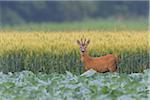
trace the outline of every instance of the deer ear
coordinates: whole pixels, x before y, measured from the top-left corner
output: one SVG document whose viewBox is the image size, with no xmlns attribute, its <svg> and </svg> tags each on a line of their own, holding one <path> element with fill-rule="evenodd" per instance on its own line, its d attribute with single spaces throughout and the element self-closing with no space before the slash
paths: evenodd
<svg viewBox="0 0 150 100">
<path fill-rule="evenodd" d="M 78 40 L 77 39 L 77 44 L 80 45 L 80 41 Z"/>
<path fill-rule="evenodd" d="M 90 42 L 90 40 L 88 40 L 86 44 L 88 45 Z"/>
</svg>

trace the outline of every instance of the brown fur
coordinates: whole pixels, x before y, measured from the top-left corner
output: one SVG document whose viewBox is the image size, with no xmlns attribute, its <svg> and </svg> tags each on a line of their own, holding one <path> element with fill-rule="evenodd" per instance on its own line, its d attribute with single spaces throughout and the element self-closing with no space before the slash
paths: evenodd
<svg viewBox="0 0 150 100">
<path fill-rule="evenodd" d="M 88 45 L 90 42 L 90 40 L 86 41 L 86 38 L 83 42 L 82 38 L 81 41 L 77 40 L 77 42 L 80 46 L 81 54 L 81 59 L 84 64 L 85 68 L 85 70 L 93 69 L 97 71 L 98 72 L 113 72 L 117 71 L 117 67 L 118 57 L 112 54 L 109 54 L 105 56 L 97 57 L 91 57 L 87 54 L 87 50 L 86 49 Z"/>
<path fill-rule="evenodd" d="M 85 68 L 85 70 L 93 69 L 97 71 L 98 72 L 113 72 L 117 71 L 117 65 L 118 57 L 117 57 L 114 55 L 113 54 L 109 54 L 105 56 L 99 57 L 91 57 L 86 53 L 85 53 L 81 55 L 81 60 L 83 61 Z"/>
</svg>

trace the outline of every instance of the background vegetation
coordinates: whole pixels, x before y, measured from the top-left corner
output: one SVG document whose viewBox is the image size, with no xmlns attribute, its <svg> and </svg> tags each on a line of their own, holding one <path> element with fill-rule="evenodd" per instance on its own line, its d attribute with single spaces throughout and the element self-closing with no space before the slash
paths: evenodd
<svg viewBox="0 0 150 100">
<path fill-rule="evenodd" d="M 2 28 L 2 30 L 7 31 L 14 31 L 12 30 L 19 31 L 30 32 L 37 31 L 42 33 L 43 31 L 46 32 L 51 32 L 51 31 L 55 32 L 66 31 L 66 32 L 73 31 L 79 31 L 77 32 L 84 31 L 144 31 L 148 30 L 148 23 L 147 19 L 141 18 L 134 18 L 126 20 L 118 21 L 117 19 L 113 18 L 108 18 L 110 19 L 105 19 L 89 20 L 84 20 L 80 22 L 67 22 L 59 23 L 55 22 L 51 23 L 39 23 L 41 24 L 34 23 L 22 24 L 18 26 L 19 25 L 7 25 Z"/>
<path fill-rule="evenodd" d="M 144 0 L 146 1 L 36 1 L 38 2 L 32 1 L 0 1 L 0 25 L 3 26 L 8 24 L 9 25 L 16 25 L 32 23 L 54 22 L 64 22 L 81 21 L 87 19 L 101 19 L 99 18 L 106 19 L 111 18 L 113 17 L 120 21 L 120 20 L 124 20 L 132 18 L 134 19 L 138 17 L 141 17 L 148 18 L 148 12 L 149 4 L 148 0 Z"/>
</svg>

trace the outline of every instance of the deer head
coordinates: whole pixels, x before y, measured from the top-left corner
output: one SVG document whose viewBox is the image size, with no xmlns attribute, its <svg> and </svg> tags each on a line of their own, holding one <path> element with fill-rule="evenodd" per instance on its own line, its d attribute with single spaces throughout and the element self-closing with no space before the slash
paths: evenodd
<svg viewBox="0 0 150 100">
<path fill-rule="evenodd" d="M 77 40 L 77 44 L 81 47 L 80 48 L 81 53 L 83 53 L 87 52 L 86 49 L 88 45 L 90 42 L 90 40 L 88 40 L 84 39 L 84 41 L 81 37 L 81 41 Z"/>
</svg>

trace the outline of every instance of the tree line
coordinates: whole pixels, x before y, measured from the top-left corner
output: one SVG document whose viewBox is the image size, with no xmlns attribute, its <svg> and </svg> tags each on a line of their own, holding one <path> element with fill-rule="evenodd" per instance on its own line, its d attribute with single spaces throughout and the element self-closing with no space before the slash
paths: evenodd
<svg viewBox="0 0 150 100">
<path fill-rule="evenodd" d="M 55 22 L 74 21 L 81 21 L 85 19 L 92 19 L 103 18 L 107 18 L 115 16 L 121 16 L 125 17 L 138 16 L 148 17 L 149 1 L 0 1 L 0 23 L 3 24 L 19 24 L 29 22 L 34 22 L 38 23 L 45 22 Z"/>
</svg>

